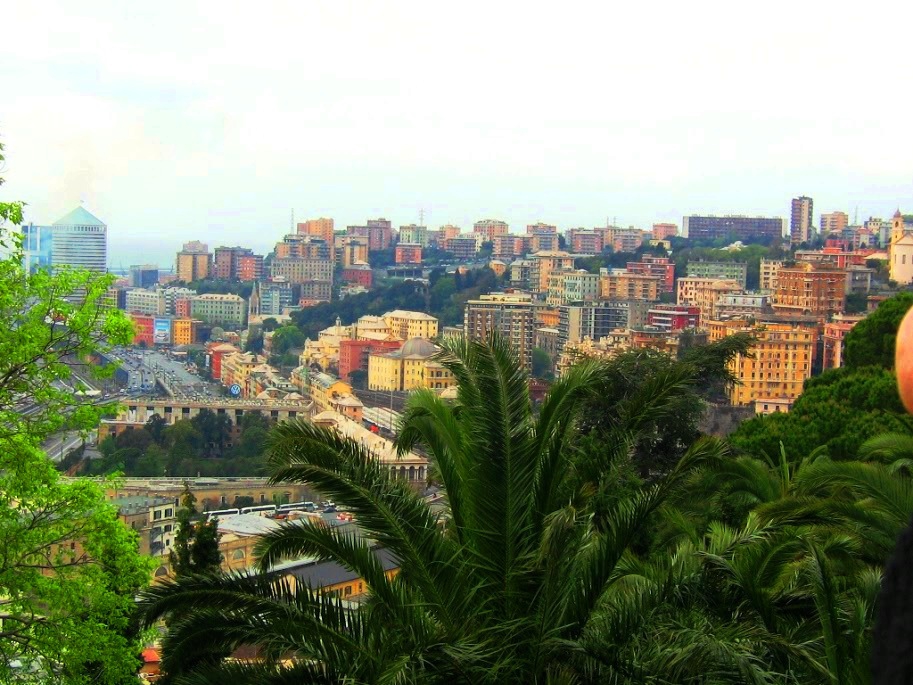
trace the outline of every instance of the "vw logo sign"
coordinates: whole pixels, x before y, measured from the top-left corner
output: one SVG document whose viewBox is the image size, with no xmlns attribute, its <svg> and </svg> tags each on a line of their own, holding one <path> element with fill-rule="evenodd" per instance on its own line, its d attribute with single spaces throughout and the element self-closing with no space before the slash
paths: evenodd
<svg viewBox="0 0 913 685">
<path fill-rule="evenodd" d="M 233 396 L 239 396 L 241 393 L 241 386 L 238 384 L 232 384 L 229 389 L 230 394 Z"/>
</svg>

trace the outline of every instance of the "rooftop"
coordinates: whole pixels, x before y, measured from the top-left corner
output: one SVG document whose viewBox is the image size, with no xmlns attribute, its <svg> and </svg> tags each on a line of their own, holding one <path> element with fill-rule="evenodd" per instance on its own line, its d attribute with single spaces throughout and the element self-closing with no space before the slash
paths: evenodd
<svg viewBox="0 0 913 685">
<path fill-rule="evenodd" d="M 54 223 L 53 226 L 71 226 L 75 225 L 82 226 L 90 226 L 107 227 L 104 223 L 81 206 L 79 206 Z"/>
</svg>

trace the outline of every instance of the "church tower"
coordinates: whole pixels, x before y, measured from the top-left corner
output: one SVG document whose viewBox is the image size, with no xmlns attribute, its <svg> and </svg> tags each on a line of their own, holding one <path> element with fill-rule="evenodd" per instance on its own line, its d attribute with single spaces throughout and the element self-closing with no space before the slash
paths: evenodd
<svg viewBox="0 0 913 685">
<path fill-rule="evenodd" d="M 898 207 L 898 209 L 893 216 L 892 220 L 891 235 L 891 244 L 892 246 L 904 236 L 904 220 L 903 216 Z"/>
</svg>

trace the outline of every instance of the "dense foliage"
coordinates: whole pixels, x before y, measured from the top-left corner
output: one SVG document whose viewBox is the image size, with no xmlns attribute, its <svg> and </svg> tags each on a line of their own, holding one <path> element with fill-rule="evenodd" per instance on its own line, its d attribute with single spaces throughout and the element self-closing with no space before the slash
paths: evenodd
<svg viewBox="0 0 913 685">
<path fill-rule="evenodd" d="M 227 416 L 205 409 L 189 420 L 179 420 L 169 426 L 161 417 L 155 415 L 141 428 L 108 437 L 99 444 L 101 459 L 90 460 L 78 455 L 62 462 L 61 468 L 68 471 L 74 469 L 84 475 L 105 475 L 115 473 L 141 477 L 158 476 L 251 476 L 263 474 L 265 467 L 264 452 L 269 420 L 260 412 L 248 412 L 240 419 L 238 435 L 234 437 L 231 423 Z"/>
<path fill-rule="evenodd" d="M 218 517 L 201 518 L 196 507 L 196 498 L 186 485 L 181 498 L 181 506 L 176 514 L 177 525 L 173 548 L 170 553 L 171 568 L 174 575 L 180 577 L 200 573 L 210 573 L 220 570 L 220 561 Z"/>
<path fill-rule="evenodd" d="M 907 432 L 913 429 L 913 422 L 901 404 L 894 371 L 894 345 L 900 321 L 913 303 L 913 293 L 900 293 L 882 303 L 876 311 L 855 325 L 845 338 L 845 363 L 843 368 L 828 371 L 807 381 L 804 390 L 789 412 L 756 417 L 743 423 L 730 438 L 733 445 L 748 454 L 777 455 L 781 442 L 789 454 L 807 454 L 821 446 L 832 459 L 853 459 L 861 445 L 874 436 L 887 432 Z"/>
<path fill-rule="evenodd" d="M 902 292 L 882 302 L 877 309 L 853 327 L 845 341 L 845 363 L 848 368 L 859 368 L 867 366 L 879 366 L 886 369 L 893 369 L 896 337 L 901 320 L 913 304 L 913 293 Z"/>
<path fill-rule="evenodd" d="M 122 313 L 100 306 L 113 278 L 79 271 L 25 273 L 20 237 L 5 226 L 22 222 L 22 204 L 0 202 L 0 303 L 0 682 L 27 681 L 70 684 L 103 683 L 113 685 L 131 681 L 139 667 L 140 642 L 133 618 L 133 595 L 149 580 L 151 569 L 138 553 L 136 534 L 123 525 L 96 482 L 63 482 L 40 445 L 51 435 L 64 428 L 85 431 L 97 425 L 102 408 L 77 402 L 63 382 L 72 382 L 70 362 L 118 344 L 126 344 L 133 333 Z"/>
<path fill-rule="evenodd" d="M 394 479 L 360 445 L 305 422 L 278 426 L 270 444 L 274 481 L 308 482 L 354 514 L 366 538 L 319 526 L 290 524 L 265 537 L 259 549 L 261 571 L 298 554 L 335 560 L 365 578 L 372 595 L 353 613 L 335 596 L 292 585 L 280 576 L 190 576 L 145 591 L 141 602 L 146 623 L 167 618 L 171 627 L 164 644 L 165 666 L 176 682 L 325 683 L 680 683 L 698 685 L 731 683 L 860 684 L 869 682 L 869 650 L 882 566 L 913 509 L 909 463 L 834 461 L 822 453 L 731 456 L 719 441 L 698 438 L 668 471 L 641 481 L 629 468 L 639 444 L 656 430 L 657 419 L 679 412 L 681 397 L 697 381 L 695 360 L 671 369 L 641 369 L 647 380 L 620 393 L 612 388 L 619 371 L 604 363 L 587 362 L 554 384 L 536 416 L 532 411 L 525 377 L 507 346 L 495 339 L 487 345 L 450 341 L 443 361 L 459 379 L 459 400 L 450 404 L 423 390 L 411 396 L 398 442 L 401 450 L 425 448 L 447 496 L 445 524 L 403 481 Z M 607 402 L 615 416 L 597 433 L 580 431 L 590 397 L 614 392 Z M 240 645 L 258 645 L 264 661 L 243 666 L 222 660 Z M 370 545 L 376 542 L 393 552 L 401 567 L 395 580 L 386 576 Z"/>
</svg>

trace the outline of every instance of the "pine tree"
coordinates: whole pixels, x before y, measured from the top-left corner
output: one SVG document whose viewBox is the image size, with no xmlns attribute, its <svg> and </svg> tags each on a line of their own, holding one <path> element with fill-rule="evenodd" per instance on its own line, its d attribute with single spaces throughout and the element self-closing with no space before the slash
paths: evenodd
<svg viewBox="0 0 913 685">
<path fill-rule="evenodd" d="M 196 506 L 196 498 L 186 484 L 181 499 L 181 506 L 177 514 L 178 526 L 170 559 L 174 575 L 179 577 L 197 573 L 208 573 L 218 571 L 220 567 L 218 520 L 215 516 L 207 520 L 200 519 Z"/>
</svg>

